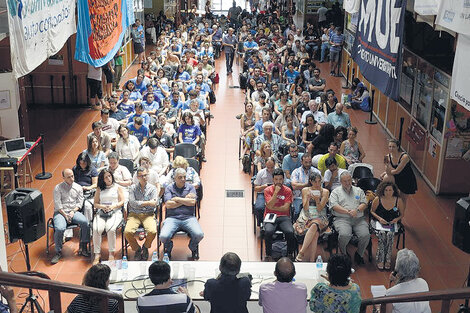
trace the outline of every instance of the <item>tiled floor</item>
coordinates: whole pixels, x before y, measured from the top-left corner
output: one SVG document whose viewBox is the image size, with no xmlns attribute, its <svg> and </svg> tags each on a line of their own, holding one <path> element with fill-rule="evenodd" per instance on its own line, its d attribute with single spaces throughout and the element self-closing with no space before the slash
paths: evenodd
<svg viewBox="0 0 470 313">
<path fill-rule="evenodd" d="M 253 233 L 253 222 L 251 212 L 251 194 L 250 177 L 242 173 L 238 158 L 238 146 L 239 120 L 235 119 L 235 115 L 243 111 L 243 95 L 240 89 L 231 87 L 238 84 L 238 69 L 236 65 L 234 75 L 226 76 L 223 55 L 217 66 L 221 80 L 217 90 L 217 103 L 210 109 L 215 117 L 208 128 L 206 154 L 208 162 L 204 164 L 202 171 L 202 179 L 204 186 L 204 198 L 202 205 L 200 222 L 206 235 L 200 246 L 201 260 L 218 260 L 224 252 L 231 251 L 238 253 L 243 261 L 256 261 L 260 259 L 259 250 L 259 239 Z M 420 259 L 422 267 L 422 275 L 434 290 L 460 287 L 464 282 L 466 276 L 470 258 L 451 244 L 453 210 L 456 198 L 452 197 L 436 197 L 419 176 L 419 192 L 409 198 L 405 221 L 406 229 L 406 247 L 414 250 Z M 76 157 L 86 146 L 85 141 L 86 134 L 91 131 L 91 122 L 99 119 L 99 113 L 85 110 L 49 110 L 34 111 L 35 124 L 30 127 L 38 133 L 43 130 L 46 135 L 46 170 L 54 174 L 48 181 L 34 181 L 31 187 L 40 189 L 43 193 L 47 218 L 53 215 L 52 191 L 55 185 L 61 181 L 61 171 L 66 167 L 72 167 Z M 45 237 L 30 245 L 32 269 L 47 273 L 52 279 L 80 284 L 84 272 L 90 267 L 90 260 L 75 256 L 78 246 L 77 238 L 64 245 L 64 258 L 58 265 L 50 265 L 50 259 L 45 252 Z M 367 154 L 365 161 L 373 165 L 376 177 L 383 169 L 382 160 L 386 150 L 387 135 L 380 125 L 368 125 L 363 122 L 368 118 L 366 113 L 348 110 L 353 125 L 359 129 L 358 139 L 362 144 Z M 388 273 L 377 271 L 374 264 L 368 264 L 358 268 L 352 278 L 361 286 L 363 297 L 370 297 L 370 284 L 388 284 Z M 25 270 L 25 262 L 18 243 L 7 245 L 9 270 L 17 272 Z M 182 260 L 191 256 L 187 246 L 188 238 L 177 238 L 173 255 L 174 259 Z M 341 93 L 342 79 L 327 76 L 327 87 Z M 240 189 L 245 191 L 245 197 L 240 199 L 225 198 L 225 189 Z M 40 171 L 40 165 L 37 151 L 33 157 L 34 174 Z M 63 303 L 68 303 L 73 295 L 63 295 Z M 127 72 L 127 78 L 135 75 L 136 67 Z M 327 64 L 319 64 L 324 73 L 328 73 Z M 107 256 L 106 244 L 103 244 L 103 257 Z M 325 260 L 329 256 L 323 253 Z M 437 302 L 432 309 L 437 309 Z"/>
</svg>

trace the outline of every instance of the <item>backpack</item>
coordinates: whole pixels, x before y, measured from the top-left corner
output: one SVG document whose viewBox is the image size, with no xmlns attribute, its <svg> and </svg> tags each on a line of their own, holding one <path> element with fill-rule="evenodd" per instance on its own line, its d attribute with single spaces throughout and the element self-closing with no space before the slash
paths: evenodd
<svg viewBox="0 0 470 313">
<path fill-rule="evenodd" d="M 283 240 L 278 240 L 280 241 L 274 241 L 272 244 L 272 256 L 274 260 L 277 260 L 283 257 L 287 256 L 287 242 Z"/>
</svg>

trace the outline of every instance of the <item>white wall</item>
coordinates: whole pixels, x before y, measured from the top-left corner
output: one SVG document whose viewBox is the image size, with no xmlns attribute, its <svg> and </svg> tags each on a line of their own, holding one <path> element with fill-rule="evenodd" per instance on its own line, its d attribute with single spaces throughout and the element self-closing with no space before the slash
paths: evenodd
<svg viewBox="0 0 470 313">
<path fill-rule="evenodd" d="M 1 127 L 0 131 L 0 135 L 7 138 L 15 138 L 20 136 L 19 122 L 18 117 L 18 110 L 20 102 L 19 99 L 19 90 L 17 80 L 13 76 L 11 72 L 7 73 L 0 73 L 0 91 L 9 90 L 10 92 L 10 109 L 0 109 L 0 123 Z"/>
<path fill-rule="evenodd" d="M 4 226 L 2 211 L 3 213 L 2 205 L 2 201 L 0 201 L 0 225 L 2 226 L 0 229 L 0 263 L 1 267 L 4 271 L 8 271 L 7 259 L 6 250 L 6 245 L 4 233 L 4 229 L 3 224 Z"/>
</svg>

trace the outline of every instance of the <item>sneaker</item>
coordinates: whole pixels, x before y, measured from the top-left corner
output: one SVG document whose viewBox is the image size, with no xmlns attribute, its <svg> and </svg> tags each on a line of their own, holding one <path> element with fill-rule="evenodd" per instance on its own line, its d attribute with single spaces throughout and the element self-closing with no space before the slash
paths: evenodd
<svg viewBox="0 0 470 313">
<path fill-rule="evenodd" d="M 140 246 L 139 247 L 135 252 L 134 257 L 134 261 L 141 261 L 142 250 Z"/>
<path fill-rule="evenodd" d="M 149 256 L 149 252 L 147 247 L 143 246 L 145 247 L 142 247 L 141 252 L 141 260 L 143 261 L 147 261 Z"/>
<path fill-rule="evenodd" d="M 51 260 L 51 264 L 57 264 L 61 258 L 62 256 L 60 252 L 58 252 Z"/>
<path fill-rule="evenodd" d="M 238 119 L 241 119 L 242 115 L 243 114 L 239 114 L 235 116 L 237 120 Z"/>
<path fill-rule="evenodd" d="M 274 261 L 272 257 L 273 256 L 267 255 L 266 255 L 264 259 L 264 262 L 273 262 Z"/>
</svg>

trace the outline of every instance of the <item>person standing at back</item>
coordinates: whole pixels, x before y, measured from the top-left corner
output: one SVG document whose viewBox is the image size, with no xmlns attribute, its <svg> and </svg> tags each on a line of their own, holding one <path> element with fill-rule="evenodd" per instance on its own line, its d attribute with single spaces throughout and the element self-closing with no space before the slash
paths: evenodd
<svg viewBox="0 0 470 313">
<path fill-rule="evenodd" d="M 277 279 L 273 282 L 262 284 L 259 290 L 259 305 L 263 307 L 263 312 L 266 313 L 305 313 L 307 305 L 307 289 L 305 284 L 301 283 L 295 283 L 292 281 L 296 273 L 294 264 L 288 257 L 284 257 L 277 261 L 274 274 Z"/>
<path fill-rule="evenodd" d="M 250 278 L 245 276 L 239 278 L 238 275 L 240 273 L 241 261 L 238 255 L 232 252 L 228 252 L 221 258 L 219 267 L 220 275 L 215 279 L 209 279 L 205 284 L 204 290 L 201 294 L 205 300 L 209 301 L 211 305 L 211 313 L 249 313 L 246 306 L 251 294 L 251 282 Z"/>
</svg>

